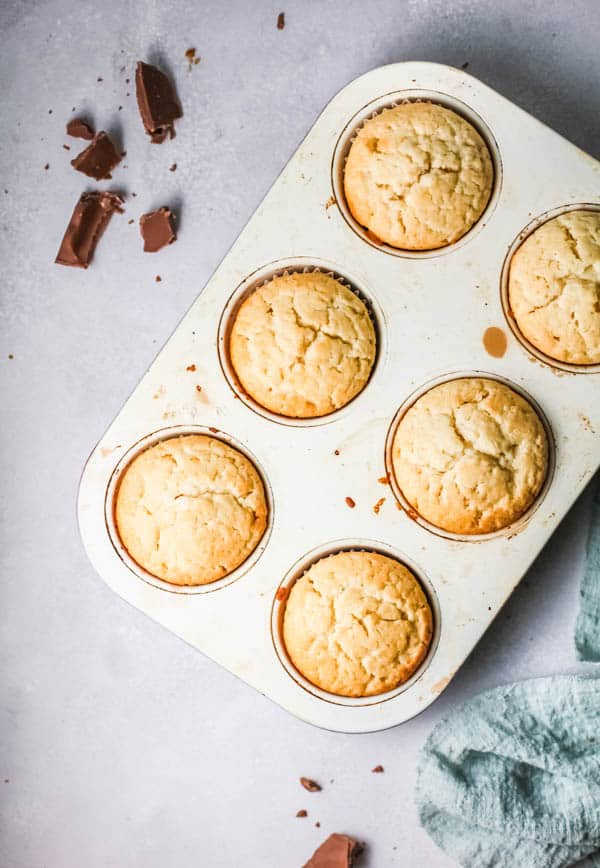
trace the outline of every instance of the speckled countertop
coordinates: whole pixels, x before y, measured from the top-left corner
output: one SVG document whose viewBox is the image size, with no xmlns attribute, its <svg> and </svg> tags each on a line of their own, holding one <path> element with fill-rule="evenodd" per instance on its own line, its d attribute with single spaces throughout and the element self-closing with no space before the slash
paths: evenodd
<svg viewBox="0 0 600 868">
<path fill-rule="evenodd" d="M 418 58 L 462 66 L 599 158 L 598 104 L 600 7 L 591 0 L 448 2 L 442 0 L 311 2 L 285 4 L 175 0 L 171 3 L 5 0 L 0 9 L 3 137 L 0 143 L 3 271 L 0 353 L 1 435 L 0 546 L 3 662 L 0 788 L 3 831 L 0 841 L 0 863 L 7 868 L 238 868 L 297 868 L 327 833 L 341 830 L 367 840 L 370 852 L 362 865 L 443 868 L 452 864 L 418 827 L 412 799 L 416 753 L 433 725 L 449 708 L 487 686 L 539 674 L 584 670 L 574 659 L 572 635 L 589 509 L 589 491 L 580 499 L 485 637 L 440 700 L 415 720 L 388 732 L 353 737 L 316 730 L 294 719 L 122 601 L 95 575 L 79 543 L 75 515 L 76 488 L 86 456 L 235 238 L 325 103 L 349 80 L 376 65 Z M 68 166 L 80 143 L 63 135 L 73 107 L 90 114 L 99 128 L 111 129 L 127 154 L 111 185 L 128 193 L 127 215 L 114 218 L 87 273 L 52 265 L 71 208 L 87 180 Z M 185 112 L 175 141 L 149 148 L 137 116 L 132 78 L 134 61 L 160 58 L 174 74 Z M 143 255 L 137 226 L 126 221 L 167 202 L 181 210 L 179 241 L 156 256 Z M 323 782 L 322 793 L 306 793 L 297 782 L 301 774 Z M 194 45 L 202 60 L 189 71 L 184 51 Z M 286 11 L 286 28 L 275 28 L 281 7 Z"/>
</svg>

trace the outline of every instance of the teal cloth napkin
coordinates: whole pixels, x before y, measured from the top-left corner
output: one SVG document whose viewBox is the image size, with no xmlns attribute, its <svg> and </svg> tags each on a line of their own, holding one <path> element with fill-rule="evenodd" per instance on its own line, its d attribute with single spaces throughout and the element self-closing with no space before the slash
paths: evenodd
<svg viewBox="0 0 600 868">
<path fill-rule="evenodd" d="M 600 662 L 600 484 L 598 484 L 593 502 L 591 523 L 587 542 L 586 559 L 580 594 L 580 607 L 575 630 L 575 644 L 578 657 L 583 661 Z"/>
<path fill-rule="evenodd" d="M 434 728 L 419 756 L 416 798 L 421 823 L 439 847 L 466 868 L 562 868 L 590 855 L 593 866 L 600 866 L 600 677 L 550 676 L 501 687 L 482 694 L 458 708 Z"/>
</svg>

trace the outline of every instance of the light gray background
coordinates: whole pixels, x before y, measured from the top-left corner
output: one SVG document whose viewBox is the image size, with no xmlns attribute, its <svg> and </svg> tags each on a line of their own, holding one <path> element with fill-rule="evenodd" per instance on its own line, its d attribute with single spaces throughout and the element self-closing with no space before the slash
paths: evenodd
<svg viewBox="0 0 600 868">
<path fill-rule="evenodd" d="M 326 102 L 348 81 L 372 67 L 399 60 L 422 59 L 461 65 L 599 158 L 600 116 L 598 109 L 600 5 L 592 0 L 491 0 L 487 2 L 352 0 L 333 2 L 145 2 L 3 2 L 1 6 L 2 135 L 0 139 L 2 230 L 1 446 L 2 744 L 0 775 L 3 821 L 0 863 L 4 868 L 238 868 L 298 868 L 327 833 L 344 830 L 370 843 L 365 865 L 441 868 L 452 864 L 419 829 L 412 801 L 416 753 L 435 722 L 460 701 L 498 683 L 540 674 L 585 670 L 575 662 L 572 637 L 589 511 L 589 492 L 576 505 L 507 606 L 441 699 L 416 720 L 384 733 L 352 737 L 320 731 L 297 721 L 119 599 L 96 577 L 79 543 L 74 510 L 78 479 L 86 456 L 220 260 Z M 89 112 L 97 127 L 115 132 L 128 153 L 111 186 L 130 193 L 125 216 L 114 218 L 87 273 L 52 264 L 74 202 L 88 183 L 68 165 L 81 143 L 63 136 L 72 107 Z M 162 56 L 175 77 L 185 112 L 174 141 L 150 147 L 136 112 L 131 78 L 136 59 Z M 126 221 L 169 201 L 182 210 L 178 243 L 155 256 L 143 255 L 137 227 Z M 324 783 L 323 793 L 306 794 L 297 783 L 301 773 Z M 194 45 L 203 60 L 189 72 L 183 54 Z M 287 14 L 283 33 L 274 26 L 281 7 Z M 299 807 L 309 810 L 309 819 L 294 819 Z M 379 762 L 386 767 L 383 776 L 369 772 Z"/>
</svg>

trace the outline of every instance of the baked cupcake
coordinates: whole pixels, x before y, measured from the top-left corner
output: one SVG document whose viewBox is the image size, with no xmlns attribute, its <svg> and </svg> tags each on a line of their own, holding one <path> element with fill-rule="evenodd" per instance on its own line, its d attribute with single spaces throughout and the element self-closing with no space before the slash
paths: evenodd
<svg viewBox="0 0 600 868">
<path fill-rule="evenodd" d="M 287 417 L 304 418 L 324 416 L 346 405 L 363 389 L 369 379 L 376 355 L 375 330 L 366 306 L 356 294 L 334 277 L 320 272 L 285 274 L 272 279 L 252 292 L 239 307 L 230 332 L 229 352 L 232 365 L 243 389 L 260 405 L 273 412 Z"/>
<path fill-rule="evenodd" d="M 460 115 L 438 104 L 423 102 L 407 102 L 385 110 L 365 122 L 352 142 L 344 170 L 344 188 L 346 201 L 354 218 L 384 243 L 405 250 L 425 250 L 439 248 L 456 242 L 477 222 L 489 201 L 493 184 L 493 164 L 487 145 L 474 127 Z"/>
<path fill-rule="evenodd" d="M 263 535 L 267 524 L 267 503 L 263 483 L 254 465 L 240 452 L 216 438 L 195 434 L 169 438 L 159 442 L 137 455 L 125 469 L 116 494 L 115 517 L 118 534 L 129 555 L 148 573 L 174 585 L 194 586 L 208 584 L 224 577 L 241 565 L 255 549 Z"/>
<path fill-rule="evenodd" d="M 283 617 L 283 641 L 292 664 L 308 681 L 327 692 L 346 697 L 366 697 L 380 694 L 395 688 L 410 678 L 425 658 L 432 638 L 433 617 L 426 595 L 414 575 L 402 564 L 392 558 L 370 551 L 345 551 L 322 558 L 314 564 L 293 584 L 286 602 Z"/>
<path fill-rule="evenodd" d="M 508 290 L 510 309 L 523 336 L 534 346 L 548 356 L 558 361 L 581 365 L 600 364 L 600 212 L 578 210 L 565 213 L 546 222 L 527 237 L 512 257 L 509 269 Z"/>
<path fill-rule="evenodd" d="M 545 429 L 537 413 L 525 399 L 511 388 L 493 379 L 473 378 L 454 379 L 434 387 L 417 399 L 401 419 L 395 433 L 392 449 L 392 462 L 395 479 L 405 498 L 419 515 L 437 527 L 456 534 L 487 534 L 508 526 L 525 513 L 535 500 L 544 484 L 548 467 L 548 444 Z"/>
</svg>

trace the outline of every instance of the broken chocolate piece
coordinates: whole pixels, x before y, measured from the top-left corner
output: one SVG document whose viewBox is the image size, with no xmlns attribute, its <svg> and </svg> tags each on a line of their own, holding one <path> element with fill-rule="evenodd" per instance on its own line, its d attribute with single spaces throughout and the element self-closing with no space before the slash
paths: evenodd
<svg viewBox="0 0 600 868">
<path fill-rule="evenodd" d="M 322 790 L 322 787 L 318 783 L 311 779 L 305 777 L 301 777 L 300 780 L 301 785 L 309 792 L 318 792 Z"/>
<path fill-rule="evenodd" d="M 324 843 L 317 849 L 311 858 L 304 866 L 304 868 L 352 868 L 355 858 L 363 851 L 363 847 L 355 840 L 345 835 L 334 833 L 328 837 Z"/>
<path fill-rule="evenodd" d="M 298 818 L 305 818 L 309 815 L 305 809 L 301 809 L 297 811 L 296 816 Z"/>
<path fill-rule="evenodd" d="M 284 12 L 280 12 L 277 19 L 277 29 L 281 30 L 284 29 L 285 25 L 285 14 Z"/>
<path fill-rule="evenodd" d="M 112 141 L 105 131 L 101 131 L 96 134 L 88 146 L 76 157 L 71 161 L 71 165 L 77 170 L 96 180 L 111 179 L 111 172 L 122 159 L 120 155 L 116 150 Z"/>
<path fill-rule="evenodd" d="M 173 223 L 173 216 L 170 210 L 166 207 L 162 207 L 155 211 L 142 215 L 140 219 L 140 230 L 144 243 L 144 252 L 156 252 L 176 240 L 176 234 Z"/>
<path fill-rule="evenodd" d="M 122 212 L 123 199 L 115 193 L 107 192 L 91 192 L 82 194 L 75 207 L 56 258 L 55 262 L 62 265 L 87 268 L 92 257 L 97 244 L 106 227 L 110 218 L 114 212 Z"/>
<path fill-rule="evenodd" d="M 384 772 L 384 767 L 381 765 L 376 765 L 371 771 L 378 774 Z"/>
<path fill-rule="evenodd" d="M 70 136 L 87 140 L 92 140 L 94 136 L 94 132 L 85 120 L 81 118 L 74 118 L 67 123 L 66 128 L 66 133 Z"/>
<path fill-rule="evenodd" d="M 165 74 L 155 67 L 140 61 L 136 68 L 136 93 L 139 111 L 145 129 L 153 143 L 162 143 L 168 136 L 172 139 L 175 135 L 174 121 L 182 115 L 182 111 L 177 99 L 173 86 Z"/>
</svg>

